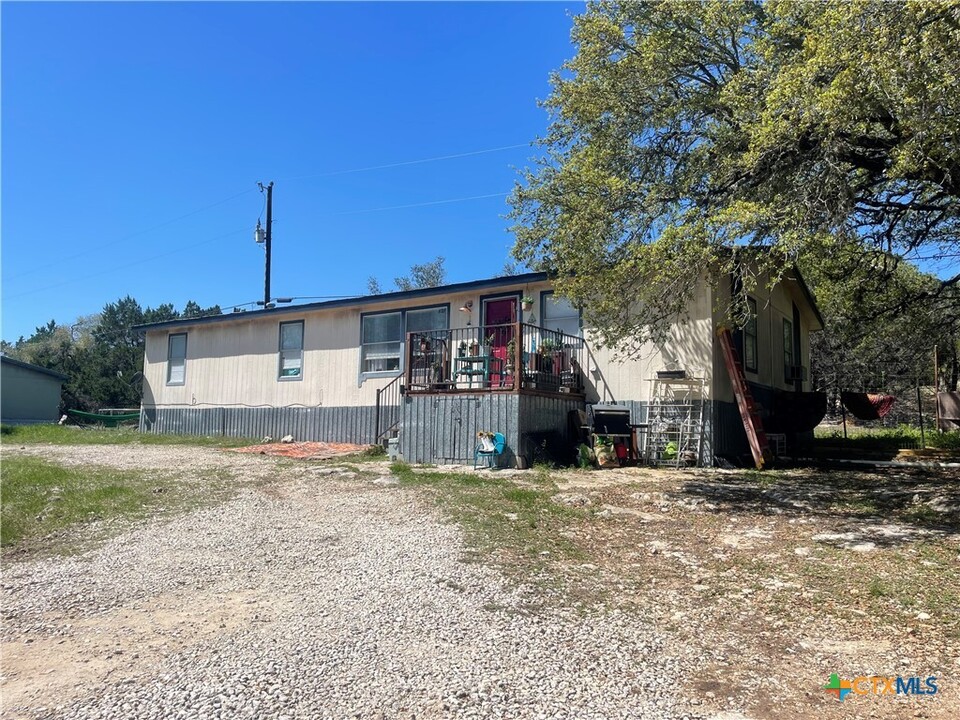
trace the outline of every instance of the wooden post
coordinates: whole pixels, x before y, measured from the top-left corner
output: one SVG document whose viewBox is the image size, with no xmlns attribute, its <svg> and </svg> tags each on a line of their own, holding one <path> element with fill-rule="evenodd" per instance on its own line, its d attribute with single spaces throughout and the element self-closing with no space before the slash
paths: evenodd
<svg viewBox="0 0 960 720">
<path fill-rule="evenodd" d="M 917 388 L 917 397 L 919 417 L 921 436 L 921 449 L 925 449 L 925 444 L 924 423 L 920 387 L 918 381 Z"/>
<path fill-rule="evenodd" d="M 411 388 L 412 380 L 412 366 L 413 350 L 412 345 L 413 333 L 408 333 L 406 338 L 405 349 L 405 364 L 404 375 L 406 379 L 406 386 Z"/>
<path fill-rule="evenodd" d="M 840 405 L 841 404 L 843 424 L 844 439 L 846 440 L 848 436 L 847 435 L 847 431 L 846 410 L 844 405 L 841 399 Z"/>
<path fill-rule="evenodd" d="M 938 395 L 940 386 L 939 381 L 939 366 L 938 345 L 934 345 L 934 390 L 935 412 L 936 412 L 935 419 L 936 424 L 935 429 L 938 433 L 942 432 L 941 427 L 941 423 L 940 404 L 938 399 Z"/>
<path fill-rule="evenodd" d="M 514 391 L 519 393 L 523 383 L 524 370 L 522 362 L 524 341 L 523 332 L 523 323 L 517 320 L 514 325 L 515 342 L 513 364 L 514 362 L 514 373 L 513 375 Z"/>
</svg>

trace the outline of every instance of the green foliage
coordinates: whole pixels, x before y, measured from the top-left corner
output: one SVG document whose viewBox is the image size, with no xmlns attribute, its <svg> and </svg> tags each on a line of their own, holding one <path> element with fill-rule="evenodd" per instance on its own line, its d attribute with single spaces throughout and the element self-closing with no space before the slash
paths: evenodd
<svg viewBox="0 0 960 720">
<path fill-rule="evenodd" d="M 421 264 L 412 264 L 409 275 L 395 278 L 395 284 L 398 291 L 407 291 L 415 289 L 442 286 L 446 277 L 446 271 L 444 265 L 446 258 L 439 256 L 432 261 Z"/>
<path fill-rule="evenodd" d="M 396 277 L 394 281 L 396 291 L 409 291 L 414 289 L 436 287 L 444 284 L 446 278 L 445 257 L 439 256 L 432 261 L 420 264 L 412 264 L 409 275 Z M 367 292 L 371 295 L 383 294 L 384 290 L 379 280 L 374 276 L 369 276 L 367 280 Z"/>
<path fill-rule="evenodd" d="M 143 368 L 143 333 L 133 329 L 136 325 L 222 313 L 218 305 L 205 309 L 192 300 L 186 303 L 183 312 L 177 312 L 171 303 L 144 309 L 133 297 L 128 296 L 107 304 L 98 315 L 79 318 L 72 326 L 59 325 L 53 320 L 41 327 L 28 339 L 20 338 L 15 344 L 4 344 L 4 352 L 14 358 L 60 372 L 68 377 L 63 390 L 61 409 L 94 410 L 107 407 L 136 407 L 140 405 L 139 376 Z"/>
<path fill-rule="evenodd" d="M 954 2 L 758 2 L 667 0 L 663 2 L 597 2 L 576 18 L 572 36 L 578 52 L 552 79 L 553 91 L 545 103 L 552 120 L 539 164 L 525 172 L 512 197 L 517 260 L 558 274 L 558 289 L 579 304 L 606 344 L 623 345 L 661 336 L 673 324 L 708 269 L 718 278 L 738 269 L 738 255 L 728 252 L 731 246 L 757 248 L 743 287 L 776 280 L 798 262 L 815 268 L 829 260 L 835 276 L 861 267 L 878 281 L 893 275 L 903 258 L 955 256 L 960 250 L 960 124 L 960 96 L 955 86 L 960 73 L 960 7 Z M 958 276 L 900 300 L 925 298 L 960 280 Z M 640 301 L 629 308 L 624 296 Z"/>
<path fill-rule="evenodd" d="M 907 396 L 918 385 L 933 385 L 933 346 L 938 345 L 943 371 L 941 388 L 956 387 L 957 345 L 960 338 L 960 306 L 955 288 L 936 295 L 937 280 L 906 264 L 898 265 L 887 278 L 880 279 L 865 268 L 844 269 L 845 263 L 827 259 L 818 266 L 806 265 L 804 273 L 816 290 L 819 305 L 825 319 L 825 331 L 811 336 L 813 386 L 833 393 L 841 390 L 882 391 L 902 397 Z M 925 293 L 932 295 L 923 302 L 915 303 L 908 301 Z M 914 405 L 899 403 L 912 412 Z"/>
</svg>

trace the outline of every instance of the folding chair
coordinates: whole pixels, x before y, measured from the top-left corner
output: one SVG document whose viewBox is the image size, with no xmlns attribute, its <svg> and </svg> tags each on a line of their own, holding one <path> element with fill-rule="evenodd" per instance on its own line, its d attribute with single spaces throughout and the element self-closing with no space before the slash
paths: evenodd
<svg viewBox="0 0 960 720">
<path fill-rule="evenodd" d="M 503 453 L 505 445 L 505 439 L 504 435 L 500 433 L 495 433 L 493 440 L 493 450 L 486 450 L 482 449 L 482 445 L 479 441 L 475 449 L 474 469 L 476 469 L 481 457 L 485 458 L 487 463 L 487 467 L 491 468 L 498 467 L 499 463 L 498 457 Z"/>
</svg>

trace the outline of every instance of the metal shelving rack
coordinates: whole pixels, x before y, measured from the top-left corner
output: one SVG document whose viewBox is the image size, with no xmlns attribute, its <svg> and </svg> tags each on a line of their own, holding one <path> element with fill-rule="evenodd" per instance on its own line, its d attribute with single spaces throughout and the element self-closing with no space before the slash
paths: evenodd
<svg viewBox="0 0 960 720">
<path fill-rule="evenodd" d="M 690 377 L 656 377 L 651 380 L 652 386 L 651 399 L 647 419 L 648 427 L 644 452 L 645 462 L 650 465 L 680 467 L 701 465 L 704 429 L 705 391 L 706 383 L 704 378 Z M 670 443 L 674 444 L 675 452 L 671 452 Z"/>
</svg>

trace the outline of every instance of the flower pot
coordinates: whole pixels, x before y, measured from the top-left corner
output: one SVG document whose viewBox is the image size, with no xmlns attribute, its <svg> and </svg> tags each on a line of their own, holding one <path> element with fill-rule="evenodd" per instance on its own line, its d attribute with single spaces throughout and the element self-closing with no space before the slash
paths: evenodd
<svg viewBox="0 0 960 720">
<path fill-rule="evenodd" d="M 528 301 L 530 302 L 523 302 L 521 303 L 521 307 L 524 312 L 528 312 L 532 310 L 533 306 L 533 301 Z"/>
</svg>

